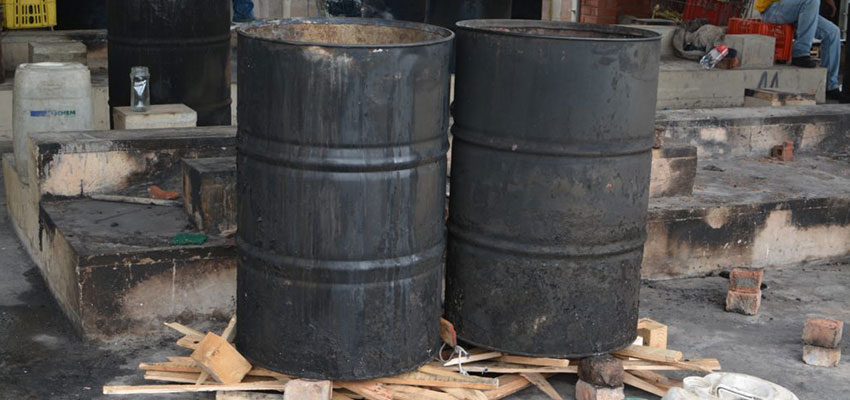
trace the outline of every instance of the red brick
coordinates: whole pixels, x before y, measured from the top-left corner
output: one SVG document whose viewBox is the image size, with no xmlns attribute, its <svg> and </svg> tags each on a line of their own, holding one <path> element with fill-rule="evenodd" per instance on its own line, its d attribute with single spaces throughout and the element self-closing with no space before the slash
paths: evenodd
<svg viewBox="0 0 850 400">
<path fill-rule="evenodd" d="M 729 291 L 727 295 L 726 304 L 726 311 L 749 315 L 756 315 L 760 306 L 761 297 L 761 293 L 746 293 L 731 291 Z"/>
<path fill-rule="evenodd" d="M 803 344 L 829 348 L 835 348 L 839 347 L 842 338 L 843 330 L 843 321 L 826 318 L 807 318 L 805 322 L 802 337 Z"/>
<path fill-rule="evenodd" d="M 576 391 L 575 400 L 621 400 L 625 398 L 624 391 L 624 387 L 620 386 L 616 388 L 601 387 L 595 386 L 582 380 L 578 380 L 576 384 Z"/>
<path fill-rule="evenodd" d="M 734 268 L 730 273 L 729 279 L 730 283 L 729 290 L 744 293 L 752 293 L 750 294 L 760 293 L 764 271 L 763 269 L 747 268 Z"/>
<path fill-rule="evenodd" d="M 803 360 L 806 364 L 824 367 L 834 367 L 839 364 L 841 356 L 841 351 L 838 347 L 834 349 L 808 345 L 804 345 L 803 350 Z"/>
</svg>

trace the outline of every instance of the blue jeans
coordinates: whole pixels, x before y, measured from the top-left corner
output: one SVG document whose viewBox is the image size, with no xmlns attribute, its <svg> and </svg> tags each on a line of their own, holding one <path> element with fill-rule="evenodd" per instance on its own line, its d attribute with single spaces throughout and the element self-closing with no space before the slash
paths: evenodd
<svg viewBox="0 0 850 400">
<path fill-rule="evenodd" d="M 809 56 L 815 38 L 821 40 L 822 65 L 827 68 L 827 89 L 831 90 L 839 88 L 838 78 L 840 59 L 840 30 L 836 25 L 819 15 L 820 0 L 781 0 L 772 4 L 762 14 L 762 19 L 767 22 L 775 24 L 791 24 L 796 25 L 796 36 L 793 48 L 793 57 Z"/>
<path fill-rule="evenodd" d="M 233 20 L 236 22 L 245 22 L 252 21 L 254 17 L 253 11 L 254 5 L 252 0 L 233 0 Z"/>
</svg>

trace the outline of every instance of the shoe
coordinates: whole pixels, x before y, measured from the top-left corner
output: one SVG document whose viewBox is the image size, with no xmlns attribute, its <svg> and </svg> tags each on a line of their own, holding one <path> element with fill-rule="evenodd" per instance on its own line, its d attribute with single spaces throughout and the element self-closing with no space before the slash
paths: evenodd
<svg viewBox="0 0 850 400">
<path fill-rule="evenodd" d="M 815 68 L 819 66 L 819 62 L 810 56 L 802 56 L 800 57 L 793 57 L 791 64 L 798 67 L 805 68 Z"/>
<path fill-rule="evenodd" d="M 839 89 L 833 89 L 831 90 L 827 90 L 826 93 L 826 99 L 828 100 L 832 100 L 839 101 L 843 99 L 842 96 L 842 91 Z"/>
</svg>

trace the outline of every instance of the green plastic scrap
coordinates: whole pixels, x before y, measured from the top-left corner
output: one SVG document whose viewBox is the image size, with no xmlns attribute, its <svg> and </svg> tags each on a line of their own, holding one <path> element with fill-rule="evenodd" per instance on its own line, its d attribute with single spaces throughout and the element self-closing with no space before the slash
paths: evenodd
<svg viewBox="0 0 850 400">
<path fill-rule="evenodd" d="M 201 245 L 205 243 L 208 239 L 208 235 L 200 233 L 178 233 L 172 240 L 171 245 Z"/>
</svg>

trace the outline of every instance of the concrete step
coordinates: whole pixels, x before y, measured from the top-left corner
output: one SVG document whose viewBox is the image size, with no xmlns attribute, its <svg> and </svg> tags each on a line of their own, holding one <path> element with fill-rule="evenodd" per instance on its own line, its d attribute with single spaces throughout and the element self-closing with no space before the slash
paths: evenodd
<svg viewBox="0 0 850 400">
<path fill-rule="evenodd" d="M 729 70 L 719 69 L 705 70 L 695 61 L 665 57 L 661 61 L 657 105 L 658 110 L 705 108 L 740 107 L 744 105 L 744 91 L 749 88 L 775 89 L 797 93 L 813 93 L 818 103 L 825 103 L 826 79 L 826 68 L 805 69 L 786 65 L 778 65 L 762 68 L 742 68 Z"/>
<path fill-rule="evenodd" d="M 796 152 L 808 153 L 833 152 L 850 144 L 847 130 L 850 125 L 850 104 L 826 104 L 825 105 L 752 108 L 726 108 L 658 111 L 656 115 L 656 133 L 662 146 L 687 144 L 697 147 L 699 159 L 726 157 L 757 157 L 768 156 L 772 147 L 788 140 L 794 141 Z"/>
<path fill-rule="evenodd" d="M 651 199 L 647 241 L 643 261 L 643 277 L 650 279 L 658 279 L 688 276 L 699 276 L 735 267 L 788 267 L 807 262 L 820 262 L 850 256 L 850 163 L 822 156 L 802 156 L 793 162 L 763 161 L 748 158 L 699 161 L 693 196 L 668 197 Z"/>
</svg>

